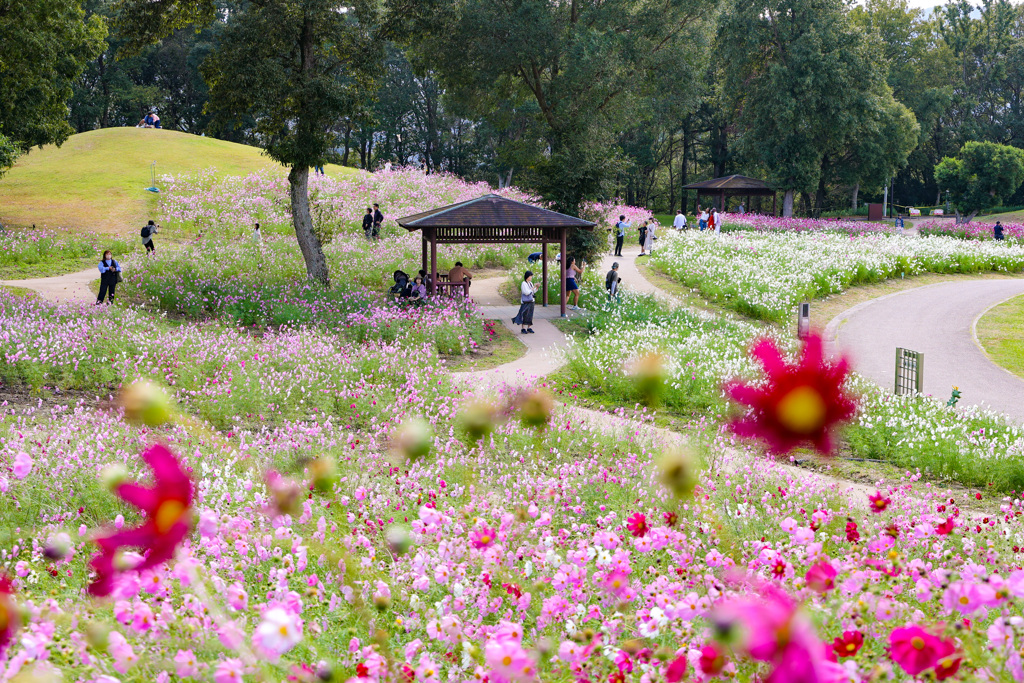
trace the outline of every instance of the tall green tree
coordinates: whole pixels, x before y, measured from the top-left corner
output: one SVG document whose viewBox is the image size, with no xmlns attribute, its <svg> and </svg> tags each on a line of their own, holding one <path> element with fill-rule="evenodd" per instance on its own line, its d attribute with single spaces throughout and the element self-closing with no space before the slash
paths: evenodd
<svg viewBox="0 0 1024 683">
<path fill-rule="evenodd" d="M 877 44 L 852 24 L 842 0 L 737 0 L 723 21 L 720 46 L 725 76 L 724 90 L 734 97 L 740 131 L 738 143 L 744 156 L 768 171 L 769 180 L 784 192 L 783 215 L 792 215 L 795 192 L 816 192 L 816 209 L 821 210 L 826 183 L 855 151 L 861 158 L 868 150 L 862 138 L 882 135 L 914 116 L 895 101 L 886 80 L 886 69 Z M 863 165 L 866 170 L 880 164 L 899 167 L 914 146 L 902 146 L 889 162 L 875 154 L 872 163 Z M 886 144 L 900 143 L 900 139 L 885 140 Z"/>
<path fill-rule="evenodd" d="M 293 226 L 310 278 L 329 287 L 330 278 L 320 239 L 314 230 L 309 208 L 308 169 L 325 161 L 336 142 L 335 127 L 343 117 L 354 115 L 363 105 L 369 91 L 369 81 L 384 55 L 371 30 L 378 20 L 379 4 L 374 0 L 348 0 L 344 5 L 334 0 L 238 0 L 217 13 L 212 1 L 194 2 L 174 0 L 156 4 L 147 0 L 122 0 L 116 25 L 128 38 L 128 48 L 139 49 L 180 28 L 196 22 L 200 27 L 212 20 L 223 22 L 218 43 L 200 68 L 210 88 L 207 109 L 213 113 L 212 129 L 229 132 L 248 118 L 253 121 L 251 134 L 270 157 L 289 167 L 290 198 Z"/>
<path fill-rule="evenodd" d="M 1000 203 L 1019 189 L 1024 181 L 1024 150 L 991 142 L 970 141 L 964 144 L 956 157 L 945 157 L 935 168 L 935 176 L 941 188 L 949 190 L 959 211 L 969 212 L 968 221 L 980 211 Z"/>
<path fill-rule="evenodd" d="M 448 90 L 465 103 L 486 102 L 495 88 L 513 87 L 535 101 L 538 119 L 543 123 L 548 150 L 536 172 L 541 193 L 558 210 L 576 214 L 584 199 L 599 197 L 608 192 L 617 167 L 616 132 L 627 127 L 639 98 L 648 94 L 653 77 L 669 68 L 678 74 L 680 64 L 687 64 L 696 72 L 704 60 L 702 35 L 713 30 L 716 0 L 568 0 L 559 3 L 548 0 L 466 0 L 457 3 L 435 0 L 422 3 L 410 23 L 409 36 L 415 50 L 438 73 Z M 671 85 L 677 89 L 689 89 L 693 83 L 685 76 Z"/>
<path fill-rule="evenodd" d="M 85 20 L 83 11 L 76 0 L 0 0 L 0 147 L 27 153 L 31 147 L 47 144 L 62 144 L 74 131 L 68 122 L 68 100 L 72 97 L 73 83 L 86 65 L 101 49 L 106 30 L 99 20 Z M 4 153 L 0 159 L 0 170 L 5 170 L 13 163 L 12 154 Z"/>
</svg>

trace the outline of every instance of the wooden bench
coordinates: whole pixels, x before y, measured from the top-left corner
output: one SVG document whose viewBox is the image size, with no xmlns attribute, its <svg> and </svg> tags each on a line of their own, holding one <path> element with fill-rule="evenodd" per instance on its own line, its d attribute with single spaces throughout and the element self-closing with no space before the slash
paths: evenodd
<svg viewBox="0 0 1024 683">
<path fill-rule="evenodd" d="M 436 284 L 436 293 L 440 295 L 445 295 L 453 297 L 461 290 L 462 297 L 468 297 L 469 281 L 455 282 L 450 281 L 447 274 L 438 274 L 438 281 Z"/>
</svg>

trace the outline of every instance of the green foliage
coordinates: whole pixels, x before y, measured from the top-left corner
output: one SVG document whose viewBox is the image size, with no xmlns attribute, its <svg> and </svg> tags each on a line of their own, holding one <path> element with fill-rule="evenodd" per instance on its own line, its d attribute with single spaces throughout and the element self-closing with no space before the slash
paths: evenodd
<svg viewBox="0 0 1024 683">
<path fill-rule="evenodd" d="M 60 144 L 74 132 L 67 120 L 68 113 L 67 102 L 72 97 L 72 85 L 85 66 L 100 50 L 105 36 L 105 27 L 98 18 L 84 19 L 83 11 L 75 0 L 20 0 L 0 4 L 0 136 L 26 153 L 31 147 L 52 143 Z"/>
<path fill-rule="evenodd" d="M 1011 195 L 1024 183 L 1024 151 L 1017 148 L 990 142 L 972 142 L 965 143 L 956 157 L 945 157 L 934 169 L 936 179 L 941 188 L 950 190 L 953 199 L 961 211 L 975 213 L 998 204 Z"/>
<path fill-rule="evenodd" d="M 0 177 L 2 177 L 14 164 L 17 159 L 21 154 L 21 150 L 8 138 L 0 133 Z"/>
</svg>

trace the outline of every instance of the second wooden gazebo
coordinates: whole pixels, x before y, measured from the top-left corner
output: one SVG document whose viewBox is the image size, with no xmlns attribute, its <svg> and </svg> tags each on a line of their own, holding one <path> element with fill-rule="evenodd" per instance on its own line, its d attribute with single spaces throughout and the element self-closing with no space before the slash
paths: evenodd
<svg viewBox="0 0 1024 683">
<path fill-rule="evenodd" d="M 775 191 L 763 181 L 738 174 L 697 182 L 684 186 L 682 190 L 696 190 L 698 206 L 702 195 L 715 197 L 718 201 L 720 211 L 725 213 L 725 199 L 729 196 L 747 196 L 747 209 L 750 209 L 750 196 L 772 196 L 772 216 L 776 210 L 776 203 Z"/>
<path fill-rule="evenodd" d="M 592 230 L 596 225 L 592 222 L 491 194 L 475 199 L 398 219 L 398 224 L 411 232 L 419 230 L 422 236 L 422 266 L 431 276 L 431 289 L 438 281 L 436 250 L 438 244 L 474 244 L 485 243 L 508 244 L 541 244 L 542 264 L 542 305 L 547 307 L 547 252 L 549 243 L 560 244 L 562 257 L 560 261 L 561 281 L 561 316 L 566 316 L 566 239 L 569 228 Z"/>
</svg>

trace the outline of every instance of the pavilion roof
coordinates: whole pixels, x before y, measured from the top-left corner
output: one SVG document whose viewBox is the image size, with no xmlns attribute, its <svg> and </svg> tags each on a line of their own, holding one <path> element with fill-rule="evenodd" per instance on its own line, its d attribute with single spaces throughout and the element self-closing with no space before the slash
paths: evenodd
<svg viewBox="0 0 1024 683">
<path fill-rule="evenodd" d="M 741 175 L 731 175 L 723 177 L 701 181 L 684 186 L 682 189 L 690 189 L 716 191 L 735 192 L 739 194 L 760 192 L 769 193 L 774 191 L 763 181 Z"/>
<path fill-rule="evenodd" d="M 478 198 L 416 214 L 398 219 L 398 224 L 410 231 L 425 228 L 450 228 L 461 227 L 484 228 L 574 228 L 593 229 L 595 223 L 579 218 L 552 211 L 492 194 L 488 194 Z"/>
</svg>

